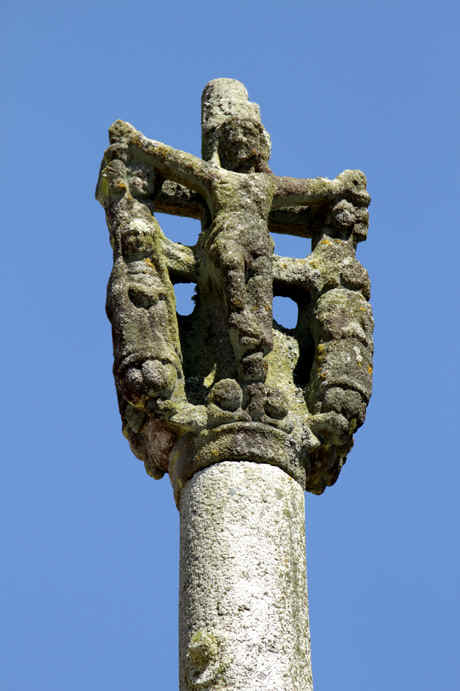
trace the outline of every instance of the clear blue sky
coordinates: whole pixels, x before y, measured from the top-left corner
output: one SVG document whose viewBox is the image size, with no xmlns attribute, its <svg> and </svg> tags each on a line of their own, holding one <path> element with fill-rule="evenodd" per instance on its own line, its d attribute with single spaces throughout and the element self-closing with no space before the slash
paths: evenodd
<svg viewBox="0 0 460 691">
<path fill-rule="evenodd" d="M 459 600 L 459 455 L 458 451 L 459 271 L 459 3 L 381 0 L 186 2 L 3 2 L 1 23 L 3 158 L 2 179 L 2 369 L 3 475 L 0 508 L 2 529 L 0 683 L 1 691 L 148 691 L 177 689 L 177 628 L 178 518 L 167 478 L 158 483 L 147 477 L 121 434 L 111 372 L 111 337 L 103 306 L 111 256 L 103 210 L 94 200 L 94 188 L 111 121 L 126 118 L 151 137 L 197 154 L 200 150 L 200 95 L 205 82 L 220 75 L 241 79 L 260 108 L 273 142 L 272 169 L 280 175 L 333 177 L 346 167 L 365 170 L 372 196 L 370 237 L 358 253 L 371 274 L 376 325 L 375 388 L 367 419 L 337 485 L 320 497 L 307 496 L 308 556 L 315 691 L 457 691 L 460 687 L 458 642 Z M 198 224 L 159 218 L 170 236 L 193 244 Z M 306 246 L 285 238 L 277 243 L 278 253 L 301 256 Z M 185 290 L 178 297 L 179 310 L 189 309 Z"/>
</svg>

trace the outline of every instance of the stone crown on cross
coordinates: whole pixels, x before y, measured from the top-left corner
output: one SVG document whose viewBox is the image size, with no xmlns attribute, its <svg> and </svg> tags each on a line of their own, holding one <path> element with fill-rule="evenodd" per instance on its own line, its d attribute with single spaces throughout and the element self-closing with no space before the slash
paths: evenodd
<svg viewBox="0 0 460 691">
<path fill-rule="evenodd" d="M 369 200 L 364 173 L 347 170 L 332 180 L 325 178 L 299 179 L 274 175 L 269 168 L 270 138 L 260 121 L 259 107 L 249 101 L 245 87 L 234 79 L 216 79 L 207 84 L 202 99 L 203 159 L 147 138 L 126 122 L 116 121 L 109 130 L 111 144 L 104 155 L 96 194 L 105 209 L 114 253 L 114 264 L 108 290 L 107 311 L 112 324 L 115 356 L 114 372 L 124 430 L 133 451 L 155 478 L 168 471 L 178 499 L 182 485 L 198 469 L 222 460 L 246 459 L 279 465 L 307 489 L 319 493 L 335 481 L 352 444 L 353 433 L 363 422 L 371 391 L 373 318 L 369 304 L 369 279 L 355 255 L 356 243 L 366 238 Z M 194 248 L 174 243 L 163 234 L 153 212 L 159 211 L 201 219 L 202 231 Z M 313 252 L 305 260 L 274 256 L 270 231 L 312 238 Z M 272 320 L 273 295 L 290 296 L 300 307 L 296 329 L 285 329 Z M 176 314 L 173 283 L 196 282 L 196 307 L 187 318 Z"/>
</svg>

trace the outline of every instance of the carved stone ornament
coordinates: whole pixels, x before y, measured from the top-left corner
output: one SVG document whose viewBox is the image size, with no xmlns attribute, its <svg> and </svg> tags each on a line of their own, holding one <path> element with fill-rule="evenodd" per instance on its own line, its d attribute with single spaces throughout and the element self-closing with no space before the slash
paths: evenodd
<svg viewBox="0 0 460 691">
<path fill-rule="evenodd" d="M 147 472 L 157 479 L 169 471 L 177 501 L 182 486 L 197 470 L 218 462 L 247 460 L 280 466 L 306 489 L 318 494 L 335 482 L 353 442 L 353 434 L 363 423 L 371 391 L 373 342 L 369 276 L 355 256 L 356 244 L 367 236 L 369 201 L 364 173 L 350 169 L 333 178 L 298 179 L 273 175 L 268 165 L 271 139 L 261 123 L 258 105 L 249 102 L 245 86 L 234 79 L 215 79 L 205 87 L 202 100 L 203 159 L 147 138 L 128 123 L 117 120 L 109 129 L 110 143 L 102 162 L 96 196 L 105 209 L 114 256 L 113 268 L 108 286 L 107 313 L 112 324 L 114 351 L 114 374 L 124 432 L 135 455 L 144 462 Z M 202 228 L 197 244 L 192 247 L 173 242 L 164 235 L 153 213 L 157 211 L 201 219 Z M 312 253 L 303 259 L 275 256 L 270 232 L 290 234 L 312 239 Z M 273 295 L 287 296 L 298 304 L 298 326 L 288 330 L 272 320 Z M 195 308 L 187 317 L 176 314 L 174 283 L 196 283 Z"/>
</svg>

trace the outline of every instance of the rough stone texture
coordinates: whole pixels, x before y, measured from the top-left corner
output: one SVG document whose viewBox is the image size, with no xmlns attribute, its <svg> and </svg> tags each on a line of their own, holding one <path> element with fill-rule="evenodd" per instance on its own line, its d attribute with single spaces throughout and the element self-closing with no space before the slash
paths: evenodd
<svg viewBox="0 0 460 691">
<path fill-rule="evenodd" d="M 221 138 L 222 128 L 227 126 L 234 118 L 244 121 L 251 121 L 261 126 L 260 110 L 258 105 L 249 101 L 247 91 L 244 85 L 237 80 L 225 78 L 211 80 L 203 90 L 202 99 L 201 121 L 202 129 L 202 155 L 204 160 L 211 161 L 226 168 L 227 166 L 220 160 L 219 147 L 219 142 Z M 271 146 L 270 136 L 265 129 L 261 127 L 265 146 L 270 150 Z"/>
<path fill-rule="evenodd" d="M 111 144 L 104 156 L 96 196 L 105 207 L 114 251 L 114 266 L 108 292 L 107 310 L 113 329 L 115 362 L 114 370 L 124 431 L 135 454 L 145 462 L 148 473 L 157 478 L 168 470 L 173 481 L 177 502 L 184 483 L 199 469 L 219 460 L 242 460 L 251 451 L 253 461 L 277 464 L 310 491 L 319 493 L 335 481 L 351 447 L 354 431 L 362 424 L 370 394 L 372 363 L 372 318 L 369 306 L 369 279 L 355 255 L 356 244 L 365 238 L 368 225 L 366 179 L 360 171 L 346 171 L 336 178 L 296 179 L 276 176 L 269 170 L 270 140 L 261 123 L 258 105 L 249 102 L 245 87 L 234 79 L 215 79 L 206 86 L 202 100 L 203 155 L 208 162 L 145 137 L 126 122 L 117 121 L 110 129 Z M 201 218 L 202 232 L 195 248 L 167 240 L 154 217 L 154 209 Z M 305 260 L 274 256 L 270 230 L 312 237 L 313 251 Z M 289 296 L 300 306 L 297 328 L 288 331 L 272 321 L 272 296 Z M 175 315 L 173 282 L 196 282 L 195 310 L 188 318 Z"/>
<path fill-rule="evenodd" d="M 183 489 L 180 501 L 181 526 L 180 639 L 181 669 L 180 690 L 185 691 L 200 689 L 234 689 L 274 691 L 310 691 L 312 687 L 305 556 L 304 495 L 299 484 L 278 468 L 242 461 L 238 463 L 223 462 L 196 473 Z"/>
<path fill-rule="evenodd" d="M 361 171 L 345 171 L 335 178 L 298 179 L 275 176 L 269 168 L 270 138 L 260 120 L 259 106 L 249 101 L 245 86 L 236 80 L 220 79 L 209 82 L 202 95 L 202 159 L 145 137 L 128 123 L 116 121 L 109 130 L 110 144 L 103 158 L 96 195 L 105 210 L 115 259 L 107 296 L 107 312 L 113 328 L 114 373 L 124 431 L 134 453 L 145 463 L 146 471 L 156 479 L 168 471 L 181 515 L 181 689 L 262 689 L 311 690 L 311 679 L 305 573 L 303 488 L 318 494 L 335 482 L 353 443 L 353 434 L 363 422 L 371 391 L 373 342 L 369 276 L 356 258 L 356 244 L 366 238 L 368 223 L 366 179 Z M 154 216 L 155 210 L 200 219 L 202 230 L 197 244 L 190 248 L 166 238 Z M 313 239 L 310 256 L 298 260 L 274 255 L 270 231 Z M 287 296 L 299 305 L 299 321 L 294 329 L 285 329 L 272 318 L 273 295 Z M 190 281 L 196 284 L 195 307 L 190 316 L 176 315 L 173 283 Z"/>
</svg>

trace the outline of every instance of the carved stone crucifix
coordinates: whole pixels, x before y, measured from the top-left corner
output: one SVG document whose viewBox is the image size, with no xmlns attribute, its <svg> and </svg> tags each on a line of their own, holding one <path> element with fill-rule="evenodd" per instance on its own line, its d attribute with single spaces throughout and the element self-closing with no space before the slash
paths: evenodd
<svg viewBox="0 0 460 691">
<path fill-rule="evenodd" d="M 346 171 L 335 178 L 296 179 L 274 175 L 269 168 L 270 137 L 261 124 L 258 106 L 249 102 L 244 86 L 235 80 L 217 79 L 205 86 L 202 102 L 203 159 L 146 138 L 128 123 L 116 121 L 109 130 L 111 144 L 104 155 L 96 195 L 105 208 L 114 254 L 114 264 L 108 290 L 107 310 L 113 329 L 115 378 L 124 431 L 134 453 L 143 460 L 148 473 L 158 478 L 168 471 L 182 519 L 181 654 L 181 688 L 311 688 L 304 561 L 302 557 L 303 489 L 319 493 L 336 480 L 352 444 L 353 433 L 363 422 L 371 390 L 373 321 L 369 302 L 369 277 L 355 256 L 356 243 L 366 238 L 369 200 L 365 176 L 359 171 Z M 282 650 L 261 633 L 250 650 L 251 631 L 258 628 L 253 616 L 260 594 L 244 597 L 241 582 L 256 583 L 262 567 L 239 577 L 231 595 L 210 566 L 219 536 L 209 546 L 209 535 L 226 514 L 218 502 L 212 510 L 204 499 L 213 486 L 214 501 L 224 487 L 243 486 L 242 471 L 251 474 L 251 497 L 239 497 L 233 511 L 234 529 L 242 544 L 261 519 L 265 495 L 278 487 L 279 512 L 274 507 L 270 533 L 282 531 L 282 511 L 298 526 L 295 546 L 287 557 L 279 546 L 272 577 L 279 583 L 286 559 L 300 576 L 287 589 L 291 598 L 288 610 L 303 601 L 305 611 L 294 624 L 278 623 L 292 650 L 288 662 L 281 664 Z M 154 216 L 155 210 L 201 219 L 202 231 L 194 248 L 172 242 L 163 234 Z M 312 238 L 312 252 L 305 260 L 274 256 L 270 231 Z M 273 295 L 289 296 L 298 304 L 299 316 L 296 328 L 287 330 L 272 320 Z M 196 282 L 195 310 L 186 318 L 176 314 L 173 283 Z M 198 579 L 206 577 L 192 565 L 206 553 L 202 566 L 219 601 L 197 603 Z M 233 599 L 253 615 L 243 626 L 240 614 L 230 615 L 224 601 Z M 279 654 L 271 675 L 262 677 L 263 656 L 276 648 Z M 246 643 L 235 645 L 234 627 L 247 628 Z M 270 594 L 263 614 L 273 622 L 274 594 Z M 252 526 L 247 514 L 256 506 L 262 511 Z M 248 555 L 242 552 L 237 558 L 244 563 Z"/>
</svg>

